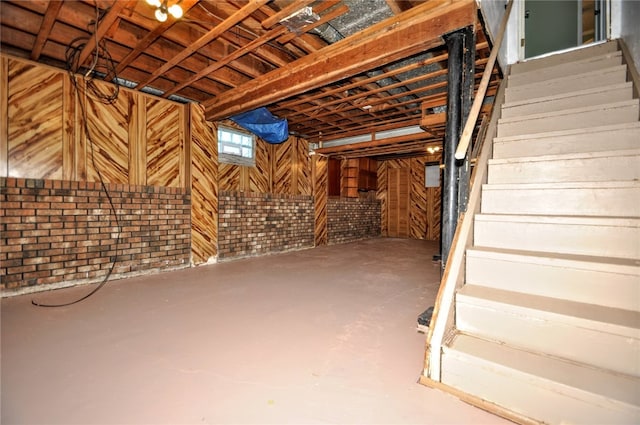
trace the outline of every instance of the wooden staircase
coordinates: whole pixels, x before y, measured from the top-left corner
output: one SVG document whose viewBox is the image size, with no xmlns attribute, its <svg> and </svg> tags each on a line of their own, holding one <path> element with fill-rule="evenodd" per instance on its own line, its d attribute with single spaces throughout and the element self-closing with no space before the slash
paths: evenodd
<svg viewBox="0 0 640 425">
<path fill-rule="evenodd" d="M 454 323 L 442 341 L 438 374 L 427 379 L 481 406 L 522 423 L 576 423 L 621 424 L 640 423 L 640 119 L 639 101 L 616 41 L 514 65 L 508 78 L 485 183 L 482 187 L 480 210 L 473 218 L 473 243 L 465 250 L 464 283 L 455 290 Z"/>
</svg>

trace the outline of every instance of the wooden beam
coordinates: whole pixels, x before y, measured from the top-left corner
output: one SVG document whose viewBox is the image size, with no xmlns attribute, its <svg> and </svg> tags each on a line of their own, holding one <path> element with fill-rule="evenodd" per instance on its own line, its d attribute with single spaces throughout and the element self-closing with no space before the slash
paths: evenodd
<svg viewBox="0 0 640 425">
<path fill-rule="evenodd" d="M 445 105 L 446 101 L 446 93 L 443 92 L 426 97 L 417 98 L 388 105 L 383 104 L 374 106 L 367 111 L 359 111 L 360 113 L 353 113 L 360 108 L 354 107 L 343 111 L 352 113 L 346 116 L 354 124 L 359 124 L 363 127 L 374 126 L 376 121 L 388 123 L 394 120 L 389 117 L 395 117 L 404 111 L 411 120 L 420 110 L 420 106 L 414 107 L 410 106 L 422 102 L 423 106 L 427 101 L 432 107 Z M 316 126 L 308 120 L 316 120 L 330 122 L 330 117 L 336 113 L 330 111 L 308 116 L 294 120 L 290 119 L 289 127 L 301 133 L 314 132 Z M 403 94 L 419 93 L 428 90 L 446 87 L 446 82 L 441 82 L 422 88 L 409 91 Z M 323 136 L 329 136 L 335 132 L 342 137 L 347 137 L 340 135 L 343 130 L 334 130 L 328 131 L 327 127 L 321 128 Z M 487 95 L 495 94 L 496 89 L 495 85 L 491 85 L 487 91 Z M 328 127 L 337 129 L 338 123 L 334 121 Z M 420 116 L 416 115 L 415 118 L 417 126 Z M 390 96 L 396 99 L 404 94 Z M 399 107 L 405 107 L 404 110 L 398 110 Z M 373 111 L 377 112 L 374 114 L 369 114 Z M 406 118 L 400 118 L 400 120 L 406 120 Z M 403 126 L 411 125 L 407 123 Z M 366 134 L 371 131 L 365 131 Z"/>
<path fill-rule="evenodd" d="M 202 47 L 219 37 L 224 33 L 243 20 L 252 13 L 271 0 L 250 0 L 247 4 L 229 17 L 188 46 L 178 54 L 169 60 L 162 66 L 155 71 L 145 80 L 141 82 L 136 86 L 136 90 L 139 90 L 146 86 L 160 76 L 165 72 L 179 63 L 194 53 Z"/>
<path fill-rule="evenodd" d="M 387 91 L 393 88 L 405 86 L 412 83 L 436 77 L 447 72 L 446 70 L 438 70 L 427 74 L 423 74 L 395 83 L 364 92 L 359 92 L 354 95 L 327 102 L 323 102 L 323 107 L 328 109 L 329 106 L 349 101 L 351 102 L 362 97 L 367 97 L 380 92 Z M 414 90 L 404 92 L 400 95 L 393 95 L 367 102 L 368 105 L 373 106 L 377 104 L 383 103 L 387 100 L 391 100 L 403 97 L 409 94 L 417 93 L 439 87 L 437 85 L 433 85 Z M 395 70 L 367 79 L 375 81 L 385 78 L 393 74 L 397 74 L 420 67 L 413 64 L 400 68 L 400 73 Z M 318 108 L 314 106 L 302 109 L 297 109 L 288 114 L 289 119 L 294 116 L 301 115 L 306 115 Z M 430 58 L 419 63 L 430 63 L 439 62 L 446 59 L 449 55 L 441 55 L 434 58 Z M 334 92 L 347 90 L 354 87 L 359 87 L 356 83 L 331 90 Z M 476 65 L 485 63 L 487 59 L 479 59 L 476 63 Z M 401 105 L 398 103 L 393 103 L 393 108 Z M 315 95 L 314 98 L 321 98 L 323 95 Z M 414 99 L 409 103 L 414 103 L 420 99 Z M 304 99 L 295 103 L 297 104 L 303 103 Z M 280 110 L 284 108 L 277 108 L 274 111 Z M 315 117 L 320 115 L 313 115 Z"/>
<path fill-rule="evenodd" d="M 175 93 L 221 68 L 242 56 L 249 53 L 255 49 L 282 35 L 287 31 L 287 27 L 279 27 L 263 34 L 249 43 L 234 51 L 232 53 L 216 62 L 206 67 L 185 81 L 165 92 L 162 97 L 166 98 Z"/>
<path fill-rule="evenodd" d="M 324 15 L 317 21 L 313 23 L 307 25 L 303 27 L 300 31 L 305 33 L 338 17 L 348 12 L 350 7 L 343 5 Z M 285 44 L 299 36 L 298 34 L 294 33 L 290 33 L 279 37 L 276 41 L 281 44 Z M 326 0 L 324 3 L 328 3 Z"/>
<path fill-rule="evenodd" d="M 395 15 L 401 14 L 404 10 L 403 9 L 398 2 L 398 0 L 386 0 L 386 2 L 389 7 Z"/>
<path fill-rule="evenodd" d="M 443 44 L 442 35 L 452 31 L 475 23 L 477 13 L 475 1 L 471 0 L 431 0 L 409 10 L 400 15 L 390 18 L 356 34 L 299 59 L 287 66 L 271 72 L 227 92 L 212 102 L 205 102 L 207 120 L 216 120 L 272 103 L 295 94 L 299 94 L 392 62 Z"/>
<path fill-rule="evenodd" d="M 56 18 L 62 6 L 63 2 L 62 0 L 51 0 L 48 5 L 36 39 L 34 43 L 30 58 L 35 61 L 39 58 L 43 48 L 50 34 L 52 28 L 56 20 Z"/>
<path fill-rule="evenodd" d="M 396 87 L 400 87 L 408 84 L 437 76 L 446 73 L 446 69 L 436 71 L 386 86 L 379 87 L 369 92 L 359 92 L 352 96 L 348 96 L 328 102 L 323 102 L 324 108 L 346 101 L 350 101 Z M 374 77 L 370 77 L 359 83 L 378 81 L 391 76 L 396 75 L 435 63 L 446 61 L 449 55 L 445 54 L 433 57 L 383 73 Z M 323 93 L 312 96 L 311 98 L 316 99 L 322 98 L 326 94 L 332 94 L 351 89 L 361 85 L 357 83 L 352 83 Z M 305 115 L 314 110 L 314 107 L 302 109 L 297 109 L 291 114 L 287 114 L 290 120 L 292 116 L 299 115 Z M 368 104 L 372 104 L 382 103 L 386 100 L 391 100 L 395 98 L 405 96 L 390 96 L 387 98 L 382 98 L 379 100 L 373 100 Z M 288 107 L 298 105 L 305 102 L 306 98 L 285 105 Z M 417 91 L 413 89 L 412 93 L 429 90 L 436 87 L 426 87 Z M 486 62 L 486 59 L 480 59 L 475 63 L 478 65 Z M 274 112 L 287 108 L 283 107 L 274 108 Z M 394 106 L 400 106 L 397 102 Z M 415 102 L 417 99 L 411 102 Z"/>
<path fill-rule="evenodd" d="M 96 27 L 93 34 L 90 37 L 80 54 L 76 69 L 73 70 L 77 72 L 78 70 L 87 59 L 93 50 L 97 48 L 96 42 L 102 39 L 107 32 L 116 22 L 119 16 L 120 12 L 124 9 L 135 7 L 137 0 L 129 0 L 125 1 L 116 1 L 111 7 L 109 11 L 100 22 L 96 22 Z"/>
<path fill-rule="evenodd" d="M 432 136 L 424 131 L 420 133 L 412 134 L 364 142 L 347 144 L 333 147 L 321 148 L 315 150 L 316 154 L 328 155 L 361 149 L 390 145 L 412 141 L 419 141 L 425 139 L 432 138 Z"/>
<path fill-rule="evenodd" d="M 273 112 L 293 107 L 304 103 L 310 99 L 318 99 L 335 94 L 361 86 L 366 83 L 374 83 L 382 79 L 393 76 L 432 64 L 433 63 L 446 60 L 448 56 L 446 53 L 435 57 L 428 58 L 424 60 L 398 68 L 373 77 L 369 77 L 363 80 L 358 81 L 308 97 L 290 102 L 283 103 L 273 110 Z"/>
<path fill-rule="evenodd" d="M 116 68 L 116 74 L 121 72 L 142 53 L 159 37 L 166 31 L 174 25 L 178 21 L 169 13 L 168 20 L 158 25 L 151 31 L 146 34 L 138 43 L 128 55 L 121 59 Z M 185 14 L 194 6 L 198 3 L 199 0 L 183 0 L 180 4 Z M 104 80 L 111 80 L 114 75 L 107 75 Z"/>
<path fill-rule="evenodd" d="M 281 20 L 287 17 L 306 6 L 314 2 L 316 0 L 296 0 L 278 12 L 266 19 L 261 23 L 265 29 L 269 29 Z"/>
</svg>

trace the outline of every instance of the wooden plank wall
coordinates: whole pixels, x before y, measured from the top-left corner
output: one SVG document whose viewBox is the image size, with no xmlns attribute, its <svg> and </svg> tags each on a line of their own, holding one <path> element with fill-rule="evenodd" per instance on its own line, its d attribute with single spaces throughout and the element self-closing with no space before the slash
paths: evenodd
<svg viewBox="0 0 640 425">
<path fill-rule="evenodd" d="M 309 153 L 309 146 L 306 140 L 298 138 L 296 142 L 297 152 L 292 164 L 295 178 L 294 183 L 294 187 L 297 194 L 304 195 L 313 195 L 312 166 L 312 162 Z M 325 179 L 326 177 L 326 169 L 325 171 Z"/>
<path fill-rule="evenodd" d="M 328 192 L 328 158 L 315 155 L 312 161 L 312 170 L 313 190 L 315 205 L 315 227 L 314 231 L 315 237 L 315 245 L 318 246 L 328 244 L 328 225 L 327 214 Z"/>
<path fill-rule="evenodd" d="M 169 104 L 161 99 L 146 99 L 146 143 L 147 184 L 153 186 L 175 187 L 180 185 L 180 173 L 181 165 L 184 137 L 181 133 L 183 127 L 174 123 L 182 123 L 185 108 L 181 105 Z"/>
<path fill-rule="evenodd" d="M 412 189 L 411 184 L 411 174 L 409 169 L 405 167 L 398 168 L 390 167 L 387 171 L 387 225 L 388 236 L 406 238 L 411 235 L 410 205 Z"/>
<path fill-rule="evenodd" d="M 63 175 L 63 134 L 63 120 L 61 114 L 63 107 L 63 87 L 64 73 L 47 70 L 21 62 L 2 58 L 8 63 L 8 73 L 4 78 L 8 78 L 7 100 L 8 122 L 8 141 L 6 145 L 7 153 L 3 152 L 7 159 L 7 176 L 16 177 L 36 177 L 44 179 L 61 179 Z"/>
<path fill-rule="evenodd" d="M 90 137 L 89 145 L 89 155 L 94 157 L 88 163 L 88 180 L 93 181 L 99 181 L 98 172 L 102 175 L 104 181 L 112 183 L 129 183 L 129 123 L 132 112 L 129 107 L 131 100 L 131 94 L 123 90 L 113 104 L 105 104 L 99 101 L 92 101 L 91 97 L 87 101 L 87 120 Z M 106 83 L 95 82 L 98 86 L 106 87 Z"/>
<path fill-rule="evenodd" d="M 375 197 L 381 201 L 381 230 L 383 236 L 389 236 L 389 218 L 388 211 L 389 203 L 387 182 L 390 169 L 405 169 L 410 170 L 409 210 L 409 237 L 417 239 L 438 240 L 440 236 L 440 201 L 441 193 L 440 188 L 425 188 L 424 183 L 425 164 L 431 162 L 440 162 L 440 154 L 394 160 L 378 161 L 378 189 Z"/>
<path fill-rule="evenodd" d="M 270 144 L 257 137 L 256 141 L 255 158 L 255 166 L 251 167 L 224 163 L 219 163 L 219 191 L 236 191 L 260 193 L 267 193 L 293 195 L 312 195 L 311 170 L 308 143 L 305 139 L 294 137 L 290 138 L 281 144 Z M 226 126 L 236 126 L 225 121 Z"/>
<path fill-rule="evenodd" d="M 192 175 L 192 204 L 191 215 L 192 237 L 192 263 L 199 264 L 208 262 L 217 257 L 218 247 L 218 173 L 217 136 L 212 124 L 205 120 L 203 107 L 192 103 L 190 107 L 191 125 L 191 134 L 192 146 L 191 151 L 192 165 L 191 169 Z"/>
<path fill-rule="evenodd" d="M 326 158 L 313 175 L 307 140 L 291 137 L 280 145 L 271 145 L 258 139 L 256 150 L 256 167 L 248 167 L 217 163 L 217 127 L 205 120 L 203 110 L 198 106 L 180 104 L 122 88 L 115 104 L 104 104 L 87 96 L 78 96 L 73 89 L 72 79 L 64 71 L 0 54 L 0 110 L 4 112 L 0 126 L 0 169 L 1 176 L 80 181 L 98 181 L 97 167 L 106 183 L 190 188 L 192 192 L 192 263 L 210 262 L 217 254 L 218 222 L 218 194 L 220 190 L 297 195 L 312 195 L 319 191 L 320 213 L 316 213 L 316 221 L 325 229 L 317 234 L 316 240 L 326 244 Z M 83 107 L 87 114 L 91 141 L 86 139 L 82 117 Z M 102 91 L 108 92 L 113 88 L 109 83 L 95 82 Z M 84 86 L 82 78 L 76 77 L 77 84 Z"/>
<path fill-rule="evenodd" d="M 381 236 L 388 236 L 388 172 L 389 166 L 388 161 L 377 161 L 377 186 L 376 199 L 380 200 L 381 208 Z"/>
<path fill-rule="evenodd" d="M 115 183 L 172 187 L 187 187 L 188 173 L 185 139 L 189 125 L 185 115 L 187 106 L 122 88 L 114 104 L 105 104 L 88 95 L 77 96 L 70 77 L 66 72 L 33 62 L 1 55 L 2 69 L 8 70 L 0 76 L 0 103 L 7 113 L 1 117 L 3 122 L 0 131 L 7 131 L 0 146 L 0 163 L 3 176 L 78 181 L 99 181 L 98 170 L 106 183 Z M 99 90 L 108 94 L 114 88 L 111 84 L 94 81 Z M 81 111 L 86 110 L 90 140 L 86 140 Z M 79 85 L 85 84 L 81 77 L 75 77 Z"/>
</svg>

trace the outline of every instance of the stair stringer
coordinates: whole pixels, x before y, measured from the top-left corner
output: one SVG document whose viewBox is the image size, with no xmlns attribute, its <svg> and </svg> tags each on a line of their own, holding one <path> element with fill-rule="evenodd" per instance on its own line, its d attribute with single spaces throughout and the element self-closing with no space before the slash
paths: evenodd
<svg viewBox="0 0 640 425">
<path fill-rule="evenodd" d="M 492 115 L 471 177 L 470 188 L 467 210 L 462 216 L 459 222 L 452 242 L 452 246 L 435 303 L 432 321 L 427 336 L 425 359 L 425 365 L 421 380 L 425 384 L 430 386 L 429 382 L 440 382 L 441 370 L 441 351 L 448 338 L 455 329 L 454 322 L 454 306 L 455 292 L 464 285 L 466 262 L 466 249 L 473 245 L 474 225 L 474 215 L 480 213 L 482 192 L 483 185 L 487 183 L 488 173 L 488 161 L 492 157 L 493 141 L 497 134 L 497 124 L 500 117 L 501 106 L 504 102 L 505 89 L 507 82 L 505 78 L 501 83 L 494 100 Z"/>
</svg>

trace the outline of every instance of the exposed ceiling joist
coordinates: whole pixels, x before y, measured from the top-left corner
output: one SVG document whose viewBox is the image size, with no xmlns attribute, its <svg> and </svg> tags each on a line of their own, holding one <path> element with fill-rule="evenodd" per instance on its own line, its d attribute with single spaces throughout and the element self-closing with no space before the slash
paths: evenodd
<svg viewBox="0 0 640 425">
<path fill-rule="evenodd" d="M 151 74 L 150 77 L 140 83 L 136 88 L 140 89 L 146 86 L 165 72 L 194 53 L 202 47 L 220 36 L 252 13 L 257 9 L 271 0 L 250 0 L 247 4 L 221 23 L 209 31 L 193 43 L 188 46 L 177 55 L 170 59 L 162 66 Z"/>
<path fill-rule="evenodd" d="M 100 41 L 104 36 L 118 20 L 122 10 L 133 7 L 137 1 L 135 0 L 119 1 L 112 5 L 105 17 L 98 23 L 96 18 L 94 33 L 89 39 L 79 55 L 79 59 L 77 65 L 78 68 L 82 66 L 87 59 L 97 47 L 96 43 Z M 76 72 L 79 69 L 75 69 Z"/>
<path fill-rule="evenodd" d="M 169 14 L 167 21 L 158 24 L 156 28 L 146 34 L 143 39 L 141 39 L 128 55 L 123 58 L 118 64 L 116 68 L 116 73 L 121 73 L 130 64 L 164 33 L 174 25 L 178 21 Z M 197 4 L 199 0 L 182 0 L 181 6 L 185 12 L 188 12 L 191 8 Z M 108 75 L 105 79 L 109 80 L 114 77 Z"/>
<path fill-rule="evenodd" d="M 33 60 L 37 60 L 39 57 L 45 44 L 53 26 L 55 24 L 56 18 L 64 1 L 60 0 L 52 0 L 49 4 L 33 47 L 30 57 Z"/>
<path fill-rule="evenodd" d="M 282 9 L 278 12 L 263 21 L 262 22 L 262 26 L 266 29 L 270 28 L 283 19 L 314 2 L 316 0 L 298 0 L 292 2 L 287 6 Z"/>
<path fill-rule="evenodd" d="M 66 69 L 70 66 L 94 69 L 92 77 L 123 84 L 162 97 L 205 104 L 211 119 L 231 115 L 236 112 L 266 105 L 275 115 L 288 120 L 291 133 L 313 142 L 384 132 L 419 125 L 422 105 L 433 105 L 426 113 L 433 113 L 446 103 L 447 50 L 441 38 L 445 33 L 476 23 L 477 6 L 474 0 L 169 0 L 168 6 L 178 2 L 184 13 L 178 20 L 171 16 L 163 23 L 155 19 L 156 8 L 143 0 L 2 0 L 0 19 L 0 46 L 2 52 Z M 421 141 L 399 143 L 357 151 L 357 155 L 392 154 L 394 148 L 406 155 L 420 152 Z M 476 26 L 476 68 L 482 68 L 489 51 L 484 29 Z M 495 71 L 489 91 L 497 84 L 501 76 Z M 95 69 L 96 41 L 100 45 Z M 69 64 L 69 52 L 73 52 L 74 64 Z"/>
<path fill-rule="evenodd" d="M 477 10 L 474 0 L 432 0 L 399 15 L 372 26 L 353 36 L 349 37 L 299 59 L 287 66 L 271 72 L 227 92 L 223 98 L 204 103 L 208 120 L 220 119 L 283 99 L 337 81 L 443 44 L 442 35 L 475 23 Z"/>
</svg>

